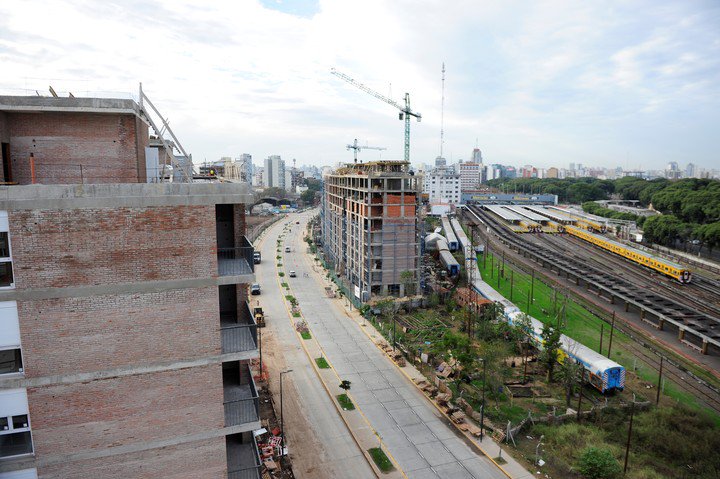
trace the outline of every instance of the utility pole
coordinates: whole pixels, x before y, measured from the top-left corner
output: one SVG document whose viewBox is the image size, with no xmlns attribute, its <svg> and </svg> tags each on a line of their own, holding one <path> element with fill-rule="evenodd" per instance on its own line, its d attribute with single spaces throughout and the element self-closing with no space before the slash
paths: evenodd
<svg viewBox="0 0 720 479">
<path fill-rule="evenodd" d="M 483 357 L 481 360 L 483 363 L 483 378 L 482 399 L 481 420 L 480 441 L 483 442 L 484 432 L 484 419 L 485 399 L 486 377 L 486 368 L 487 362 Z"/>
<path fill-rule="evenodd" d="M 283 375 L 292 372 L 292 368 L 288 370 L 280 372 L 280 402 L 281 418 L 280 417 L 281 426 L 280 426 L 282 437 L 281 435 L 282 443 L 282 455 L 284 455 L 286 444 L 284 427 L 283 404 Z"/>
<path fill-rule="evenodd" d="M 613 312 L 611 326 L 610 336 L 609 339 L 608 352 L 607 356 L 610 360 L 611 358 L 611 352 L 613 336 L 614 331 L 614 327 L 616 315 L 614 311 Z"/>
<path fill-rule="evenodd" d="M 631 412 L 629 425 L 625 456 L 623 473 L 624 475 L 627 471 L 630 445 L 634 413 L 635 405 L 635 399 L 633 396 L 633 401 L 631 407 Z"/>
<path fill-rule="evenodd" d="M 530 271 L 532 271 L 531 284 L 531 292 L 530 294 L 531 302 L 534 302 L 534 282 L 535 272 L 534 268 Z"/>
<path fill-rule="evenodd" d="M 660 404 L 659 403 L 661 390 L 661 385 L 663 370 L 663 366 L 664 356 L 660 356 L 660 362 L 659 375 L 657 389 L 656 401 L 656 405 Z"/>
<path fill-rule="evenodd" d="M 513 299 L 514 279 L 514 271 L 515 270 L 511 269 L 511 276 L 510 295 L 510 300 L 512 303 Z"/>
<path fill-rule="evenodd" d="M 599 349 L 599 353 L 602 354 L 603 346 L 603 340 L 604 328 L 604 324 L 605 323 L 601 322 L 600 341 Z"/>
<path fill-rule="evenodd" d="M 581 414 L 581 407 L 582 399 L 583 393 L 582 395 L 582 390 L 584 379 L 584 368 L 585 367 L 581 368 L 581 375 L 579 389 L 579 395 L 577 411 L 577 419 L 580 423 L 582 419 Z"/>
</svg>

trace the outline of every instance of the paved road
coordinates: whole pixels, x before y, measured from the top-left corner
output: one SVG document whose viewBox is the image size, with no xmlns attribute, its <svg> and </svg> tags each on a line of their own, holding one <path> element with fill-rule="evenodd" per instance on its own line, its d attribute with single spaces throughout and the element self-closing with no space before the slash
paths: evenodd
<svg viewBox="0 0 720 479">
<path fill-rule="evenodd" d="M 285 243 L 291 247 L 292 253 L 282 253 L 286 271 L 295 270 L 298 278 L 288 280 L 312 333 L 323 348 L 326 356 L 341 377 L 352 382 L 351 394 L 355 402 L 384 442 L 390 453 L 410 479 L 440 478 L 489 478 L 506 479 L 505 475 L 483 455 L 467 445 L 458 433 L 428 401 L 424 396 L 370 340 L 356 324 L 347 317 L 338 300 L 325 297 L 323 277 L 313 272 L 310 258 L 305 254 L 307 248 L 301 237 L 308 214 L 297 216 L 302 224 L 294 225 Z"/>
<path fill-rule="evenodd" d="M 283 377 L 283 405 L 287 443 L 293 463 L 293 469 L 297 478 L 352 478 L 363 479 L 375 477 L 374 473 L 343 422 L 302 349 L 290 324 L 278 284 L 275 264 L 276 250 L 276 240 L 286 221 L 282 220 L 266 232 L 260 249 L 263 259 L 261 264 L 256 266 L 256 277 L 262 288 L 262 295 L 251 297 L 251 303 L 259 299 L 267 317 L 266 328 L 262 330 L 263 350 L 263 360 L 269 372 L 271 390 L 279 405 L 279 371 L 291 368 L 292 372 Z"/>
</svg>

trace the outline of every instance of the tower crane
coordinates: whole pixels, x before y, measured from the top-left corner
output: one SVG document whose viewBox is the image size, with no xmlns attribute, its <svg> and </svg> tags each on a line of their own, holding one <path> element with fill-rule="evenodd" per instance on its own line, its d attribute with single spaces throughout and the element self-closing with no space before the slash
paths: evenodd
<svg viewBox="0 0 720 479">
<path fill-rule="evenodd" d="M 353 149 L 354 151 L 354 163 L 357 163 L 357 155 L 359 151 L 364 149 L 379 150 L 386 150 L 386 148 L 382 147 L 365 146 L 359 145 L 357 139 L 354 139 L 354 140 L 353 144 L 348 144 L 347 146 L 347 150 Z"/>
<path fill-rule="evenodd" d="M 404 106 L 393 100 L 384 96 L 361 83 L 356 81 L 350 77 L 332 68 L 331 73 L 356 87 L 380 100 L 393 106 L 400 110 L 399 117 L 400 120 L 405 120 L 404 155 L 404 161 L 410 162 L 410 116 L 415 117 L 419 123 L 421 120 L 421 114 L 411 110 L 410 103 L 410 97 L 409 93 L 405 93 L 404 98 Z"/>
</svg>

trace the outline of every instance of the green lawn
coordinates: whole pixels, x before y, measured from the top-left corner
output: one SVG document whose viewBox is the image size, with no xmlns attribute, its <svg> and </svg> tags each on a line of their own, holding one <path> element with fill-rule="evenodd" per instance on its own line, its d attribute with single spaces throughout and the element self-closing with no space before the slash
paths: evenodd
<svg viewBox="0 0 720 479">
<path fill-rule="evenodd" d="M 369 449 L 368 452 L 372 458 L 375 463 L 382 472 L 388 472 L 394 469 L 394 467 L 392 463 L 382 449 L 378 447 Z"/>
<path fill-rule="evenodd" d="M 347 395 L 348 394 L 341 394 L 336 396 L 337 399 L 340 405 L 344 410 L 348 410 L 348 411 L 356 409 L 355 408 L 355 407 L 351 400 Z"/>
<path fill-rule="evenodd" d="M 573 299 L 566 297 L 538 279 L 538 274 L 533 282 L 531 275 L 511 269 L 509 263 L 505 263 L 505 274 L 499 276 L 499 271 L 502 267 L 502 258 L 489 253 L 483 262 L 483 255 L 478 255 L 478 264 L 483 280 L 507 298 L 511 300 L 523 311 L 542 322 L 557 325 L 560 321 L 563 325 L 563 333 L 595 351 L 599 351 L 601 324 L 603 324 L 604 333 L 602 354 L 606 355 L 609 342 L 610 325 L 594 315 Z M 659 373 L 642 359 L 637 357 L 625 347 L 633 340 L 618 330 L 613 332 L 612 359 L 623 365 L 630 372 L 635 364 L 636 372 L 642 380 L 652 383 L 657 383 Z M 692 395 L 681 390 L 668 381 L 664 394 L 686 404 L 698 405 L 697 401 Z M 534 301 L 528 302 L 528 298 L 532 289 Z M 511 292 L 511 282 L 513 287 Z"/>
</svg>

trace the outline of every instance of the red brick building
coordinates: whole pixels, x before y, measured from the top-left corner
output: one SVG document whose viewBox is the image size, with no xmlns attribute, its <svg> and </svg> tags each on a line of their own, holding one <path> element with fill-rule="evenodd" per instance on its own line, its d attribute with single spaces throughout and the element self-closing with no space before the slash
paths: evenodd
<svg viewBox="0 0 720 479">
<path fill-rule="evenodd" d="M 246 184 L 146 184 L 145 155 L 149 132 L 141 110 L 132 101 L 42 98 L 42 109 L 21 113 L 22 101 L 0 97 L 0 138 L 3 144 L 3 175 L 11 185 L 0 186 L 0 478 L 178 478 L 258 477 L 259 463 L 251 431 L 259 428 L 257 392 L 249 368 L 249 360 L 257 356 L 257 330 L 247 303 L 247 285 L 253 281 L 253 249 L 245 237 L 245 203 L 251 199 Z M 34 158 L 34 180 L 28 154 Z"/>
</svg>

